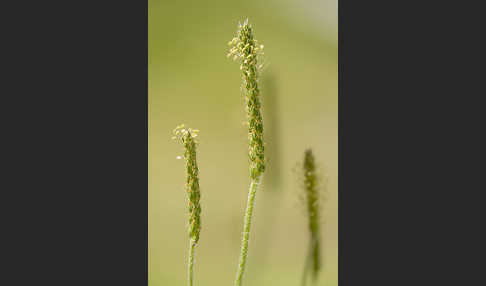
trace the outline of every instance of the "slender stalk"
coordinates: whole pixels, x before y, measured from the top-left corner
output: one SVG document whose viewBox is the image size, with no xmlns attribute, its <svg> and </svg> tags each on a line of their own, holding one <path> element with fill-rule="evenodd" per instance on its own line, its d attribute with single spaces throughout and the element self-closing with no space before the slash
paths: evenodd
<svg viewBox="0 0 486 286">
<path fill-rule="evenodd" d="M 241 286 L 246 264 L 248 250 L 248 246 L 255 195 L 260 184 L 262 175 L 265 170 L 263 131 L 263 123 L 261 111 L 260 94 L 258 83 L 259 72 L 263 65 L 257 63 L 259 56 L 263 55 L 263 45 L 258 44 L 257 40 L 254 38 L 253 29 L 246 18 L 244 22 L 239 24 L 237 34 L 228 44 L 232 47 L 228 53 L 228 57 L 233 57 L 234 60 L 241 60 L 240 69 L 242 73 L 243 84 L 246 90 L 245 97 L 248 125 L 248 138 L 249 140 L 248 151 L 250 178 L 250 185 L 247 206 L 244 221 L 243 235 L 240 253 L 240 257 L 238 267 L 235 283 L 236 286 Z"/>
<path fill-rule="evenodd" d="M 193 286 L 193 280 L 194 274 L 193 267 L 194 263 L 195 247 L 196 243 L 195 240 L 191 239 L 190 240 L 189 251 L 188 270 L 188 284 L 189 286 Z"/>
<path fill-rule="evenodd" d="M 312 245 L 309 244 L 308 252 L 305 259 L 303 272 L 301 284 L 303 286 L 307 285 L 306 284 L 307 278 L 309 266 L 311 262 L 312 258 Z"/>
<path fill-rule="evenodd" d="M 301 285 L 304 286 L 307 284 L 308 276 L 310 268 L 311 263 L 314 263 L 313 264 L 317 261 L 319 254 L 319 250 L 316 239 L 311 239 L 310 244 L 309 242 L 308 252 L 305 259 L 303 272 Z M 312 281 L 315 286 L 317 279 L 317 275 L 314 271 L 313 274 L 313 280 Z"/>
<path fill-rule="evenodd" d="M 250 232 L 252 215 L 253 211 L 254 204 L 256 192 L 260 184 L 261 176 L 260 176 L 253 180 L 250 185 L 248 197 L 247 206 L 245 214 L 243 232 L 240 254 L 238 269 L 236 278 L 235 285 L 239 286 L 242 284 L 242 280 L 246 264 L 248 250 L 249 236 Z"/>
</svg>

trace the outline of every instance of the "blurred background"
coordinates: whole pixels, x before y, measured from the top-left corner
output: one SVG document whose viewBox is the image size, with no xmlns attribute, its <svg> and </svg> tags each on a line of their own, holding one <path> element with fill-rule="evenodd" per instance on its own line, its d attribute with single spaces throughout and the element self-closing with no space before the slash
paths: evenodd
<svg viewBox="0 0 486 286">
<path fill-rule="evenodd" d="M 202 219 L 202 232 L 196 249 L 195 282 L 198 286 L 232 285 L 236 274 L 244 213 L 249 185 L 248 173 L 246 117 L 239 64 L 227 58 L 228 43 L 235 35 L 238 23 L 248 17 L 254 28 L 255 38 L 265 46 L 265 68 L 260 79 L 266 147 L 267 170 L 264 175 L 264 186 L 257 192 L 244 285 L 263 285 L 298 286 L 300 282 L 309 239 L 304 205 L 299 198 L 303 194 L 298 185 L 298 177 L 292 169 L 303 160 L 304 150 L 309 147 L 313 149 L 324 176 L 328 178 L 322 233 L 324 245 L 322 255 L 324 263 L 318 285 L 337 285 L 338 262 L 337 169 L 338 164 L 337 55 L 337 0 L 304 1 L 300 0 L 190 1 L 149 0 L 149 47 L 148 116 L 149 144 L 148 261 L 150 286 L 186 285 L 188 241 L 187 226 L 187 196 L 184 190 L 185 170 L 183 161 L 175 158 L 182 153 L 182 146 L 171 139 L 173 128 L 182 123 L 199 130 L 198 160 L 200 172 Z"/>
</svg>

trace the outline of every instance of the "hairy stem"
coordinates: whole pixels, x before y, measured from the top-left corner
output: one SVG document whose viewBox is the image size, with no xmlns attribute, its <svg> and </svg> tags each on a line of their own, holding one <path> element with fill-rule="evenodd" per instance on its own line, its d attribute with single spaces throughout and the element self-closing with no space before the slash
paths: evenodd
<svg viewBox="0 0 486 286">
<path fill-rule="evenodd" d="M 243 231 L 242 242 L 240 252 L 240 256 L 237 274 L 235 284 L 235 286 L 242 286 L 242 280 L 245 269 L 247 257 L 248 249 L 249 237 L 251 225 L 251 221 L 255 199 L 255 195 L 261 180 L 261 175 L 251 181 L 249 191 L 246 211 L 245 214 Z"/>
<path fill-rule="evenodd" d="M 193 279 L 194 273 L 193 269 L 194 261 L 195 247 L 196 243 L 195 240 L 191 239 L 190 240 L 189 252 L 188 269 L 188 284 L 189 286 L 193 286 Z"/>
<path fill-rule="evenodd" d="M 310 265 L 315 262 L 319 254 L 319 249 L 317 246 L 316 240 L 315 239 L 311 239 L 309 243 L 308 251 L 305 259 L 303 273 L 301 283 L 302 286 L 305 286 L 307 283 L 309 273 Z M 316 274 L 312 273 L 313 274 L 312 281 L 315 286 L 316 280 Z"/>
<path fill-rule="evenodd" d="M 302 286 L 305 286 L 306 284 L 308 274 L 309 264 L 311 263 L 312 257 L 312 247 L 311 243 L 309 243 L 308 252 L 305 259 L 303 273 L 301 283 Z"/>
</svg>

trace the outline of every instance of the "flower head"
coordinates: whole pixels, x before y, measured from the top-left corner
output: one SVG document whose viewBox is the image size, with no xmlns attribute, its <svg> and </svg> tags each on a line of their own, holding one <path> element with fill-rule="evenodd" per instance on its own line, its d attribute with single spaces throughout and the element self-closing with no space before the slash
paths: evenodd
<svg viewBox="0 0 486 286">
<path fill-rule="evenodd" d="M 246 90 L 245 95 L 248 124 L 249 150 L 250 170 L 250 175 L 253 180 L 258 177 L 265 171 L 264 154 L 263 129 L 263 122 L 261 113 L 260 92 L 258 86 L 258 78 L 261 67 L 258 63 L 259 56 L 263 55 L 263 45 L 258 44 L 257 40 L 254 38 L 252 26 L 248 22 L 247 18 L 243 24 L 239 23 L 237 34 L 229 43 L 231 47 L 227 57 L 233 57 L 234 60 L 241 60 L 240 69 L 243 75 L 243 83 Z"/>
<path fill-rule="evenodd" d="M 201 227 L 200 216 L 201 211 L 200 200 L 200 191 L 198 173 L 198 168 L 196 158 L 196 147 L 197 143 L 196 139 L 198 131 L 190 128 L 185 128 L 183 124 L 177 127 L 173 130 L 174 135 L 173 139 L 179 140 L 182 144 L 184 148 L 184 154 L 183 156 L 186 162 L 186 182 L 185 186 L 189 199 L 189 234 L 191 239 L 197 244 Z"/>
</svg>

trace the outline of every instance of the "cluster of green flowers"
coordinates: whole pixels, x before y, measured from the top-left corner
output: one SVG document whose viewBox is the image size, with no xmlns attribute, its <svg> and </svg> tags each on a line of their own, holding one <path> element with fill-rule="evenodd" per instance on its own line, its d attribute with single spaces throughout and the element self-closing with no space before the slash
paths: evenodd
<svg viewBox="0 0 486 286">
<path fill-rule="evenodd" d="M 319 200 L 319 179 L 316 170 L 315 158 L 311 149 L 305 150 L 303 166 L 304 186 L 307 207 L 309 222 L 309 228 L 311 237 L 309 253 L 309 258 L 312 263 L 312 270 L 313 278 L 316 278 L 321 266 L 320 253 L 320 241 L 319 218 L 320 216 L 319 211 L 320 207 Z"/>
<path fill-rule="evenodd" d="M 175 128 L 173 132 L 175 136 L 171 138 L 177 139 L 181 142 L 184 148 L 184 158 L 186 162 L 186 189 L 189 199 L 189 234 L 191 239 L 196 243 L 199 241 L 199 236 L 201 228 L 200 214 L 201 212 L 199 179 L 198 174 L 199 172 L 196 159 L 196 146 L 197 142 L 195 138 L 197 137 L 198 130 L 183 127 L 185 125 L 180 125 Z"/>
<path fill-rule="evenodd" d="M 255 179 L 261 175 L 265 170 L 264 155 L 263 130 L 263 122 L 261 113 L 260 92 L 258 86 L 258 74 L 263 65 L 258 65 L 258 57 L 263 54 L 263 45 L 259 45 L 253 34 L 253 29 L 246 18 L 243 24 L 239 24 L 237 35 L 229 43 L 231 47 L 228 57 L 233 57 L 233 61 L 239 59 L 241 62 L 240 68 L 243 74 L 243 83 L 246 89 L 245 97 L 248 122 L 249 149 L 250 171 L 251 178 Z"/>
</svg>

